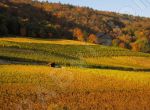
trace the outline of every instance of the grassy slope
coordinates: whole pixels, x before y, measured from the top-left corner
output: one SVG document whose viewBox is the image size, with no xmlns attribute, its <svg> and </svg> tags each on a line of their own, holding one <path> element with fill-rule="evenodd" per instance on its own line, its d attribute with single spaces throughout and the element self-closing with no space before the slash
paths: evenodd
<svg viewBox="0 0 150 110">
<path fill-rule="evenodd" d="M 59 40 L 43 40 L 39 39 L 19 38 L 0 38 L 0 57 L 1 59 L 10 60 L 14 59 L 18 61 L 22 61 L 22 62 L 26 61 L 31 63 L 36 62 L 46 62 L 44 63 L 52 62 L 56 62 L 64 65 L 68 65 L 89 66 L 96 67 L 101 66 L 110 66 L 129 68 L 145 68 L 150 69 L 150 55 L 138 52 L 133 52 L 125 49 L 119 48 L 102 46 L 98 45 L 93 45 L 89 43 L 79 42 L 79 41 Z M 126 60 L 128 62 L 125 62 L 125 58 Z"/>
<path fill-rule="evenodd" d="M 143 109 L 148 110 L 150 105 L 149 100 L 150 102 L 150 73 L 138 72 L 130 72 L 114 70 L 106 70 L 90 69 L 68 68 L 62 68 L 58 69 L 50 68 L 46 66 L 35 66 L 27 65 L 29 66 L 21 65 L 0 65 L 0 78 L 1 76 L 0 86 L 2 101 L 3 109 L 5 110 L 10 108 L 15 110 L 17 106 L 18 107 L 29 109 L 35 109 L 39 110 L 49 108 L 49 110 L 53 110 L 52 108 L 63 110 L 63 108 L 67 108 L 70 110 L 79 110 L 83 109 L 90 110 L 92 107 L 92 110 L 104 110 L 108 109 L 113 110 L 141 110 Z"/>
<path fill-rule="evenodd" d="M 39 39 L 23 38 L 0 38 L 0 59 L 20 61 L 23 62 L 32 63 L 33 65 L 33 62 L 37 63 L 41 63 L 56 62 L 65 65 L 76 65 L 80 66 L 101 67 L 110 67 L 133 68 L 146 69 L 150 69 L 150 55 L 148 54 L 141 53 L 137 52 L 134 52 L 127 50 L 119 48 L 102 46 L 98 45 L 93 45 L 93 44 L 76 41 L 66 40 L 43 40 Z"/>
</svg>

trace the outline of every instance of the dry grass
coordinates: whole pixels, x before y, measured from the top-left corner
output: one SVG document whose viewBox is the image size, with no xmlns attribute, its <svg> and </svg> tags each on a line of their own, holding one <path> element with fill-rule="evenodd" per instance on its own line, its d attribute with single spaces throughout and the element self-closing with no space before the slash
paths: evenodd
<svg viewBox="0 0 150 110">
<path fill-rule="evenodd" d="M 46 66 L 40 66 L 6 65 L 0 65 L 0 83 L 1 99 L 0 103 L 2 110 L 21 110 L 19 109 L 28 110 L 87 110 L 149 110 L 150 106 L 150 72 L 132 72 L 112 70 L 106 70 L 75 68 L 50 68 Z"/>
</svg>

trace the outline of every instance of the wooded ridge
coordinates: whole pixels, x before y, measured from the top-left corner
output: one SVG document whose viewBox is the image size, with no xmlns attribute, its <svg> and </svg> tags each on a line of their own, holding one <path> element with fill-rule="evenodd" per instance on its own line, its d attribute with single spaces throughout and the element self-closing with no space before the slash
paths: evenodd
<svg viewBox="0 0 150 110">
<path fill-rule="evenodd" d="M 123 14 L 112 12 L 108 12 L 95 10 L 88 7 L 82 7 L 74 6 L 67 4 L 55 3 L 43 2 L 28 0 L 0 0 L 0 34 L 2 37 L 8 35 L 23 36 L 41 38 L 69 39 L 71 39 L 101 44 L 104 45 L 110 45 L 130 49 L 135 51 L 150 52 L 150 18 L 141 17 Z"/>
</svg>

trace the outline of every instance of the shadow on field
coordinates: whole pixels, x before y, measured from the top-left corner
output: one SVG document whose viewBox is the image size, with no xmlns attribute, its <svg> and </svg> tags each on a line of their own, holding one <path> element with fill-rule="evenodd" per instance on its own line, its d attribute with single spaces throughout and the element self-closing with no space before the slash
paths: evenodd
<svg viewBox="0 0 150 110">
<path fill-rule="evenodd" d="M 134 71 L 139 72 L 137 71 L 141 72 L 140 71 L 146 72 L 150 72 L 150 69 L 135 68 L 121 67 L 118 66 L 114 67 L 116 66 L 112 66 L 96 65 L 92 65 L 80 64 L 76 64 L 64 63 L 66 64 L 59 63 L 55 63 L 65 67 L 76 67 L 83 68 L 98 69 L 103 69 L 114 70 L 129 71 Z M 46 66 L 47 64 L 47 67 L 49 62 L 43 61 L 37 61 L 29 59 L 17 58 L 15 57 L 11 58 L 13 57 L 0 56 L 0 65 L 10 64 L 14 64 L 29 65 L 44 65 Z"/>
<path fill-rule="evenodd" d="M 146 72 L 150 72 L 150 69 L 145 69 L 135 68 L 121 67 L 117 66 L 119 67 L 115 66 L 117 67 L 113 66 L 105 66 L 100 65 L 96 66 L 89 66 L 88 68 L 102 69 L 106 69 L 115 70 L 130 71 L 138 71 L 136 72 L 141 71 Z"/>
</svg>

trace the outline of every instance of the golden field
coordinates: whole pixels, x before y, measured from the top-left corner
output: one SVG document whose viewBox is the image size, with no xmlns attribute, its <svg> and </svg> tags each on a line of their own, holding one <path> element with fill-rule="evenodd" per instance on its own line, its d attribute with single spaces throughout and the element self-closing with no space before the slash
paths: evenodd
<svg viewBox="0 0 150 110">
<path fill-rule="evenodd" d="M 0 38 L 0 110 L 149 110 L 150 106 L 150 55 L 146 53 L 135 52 L 125 49 L 114 47 L 110 47 L 99 45 L 93 45 L 89 43 L 82 42 L 70 40 L 47 40 L 31 38 L 24 38 L 22 37 L 18 38 L 10 37 L 8 38 Z M 61 66 L 61 68 L 52 68 L 47 65 L 52 62 L 56 62 L 55 63 Z"/>
<path fill-rule="evenodd" d="M 95 69 L 88 69 L 73 67 L 51 68 L 47 66 L 43 66 L 19 65 L 0 65 L 0 78 L 1 101 L 0 103 L 2 110 L 45 110 L 149 110 L 150 106 L 150 72 L 134 72 L 114 70 L 109 70 L 101 69 L 103 70 Z"/>
</svg>

